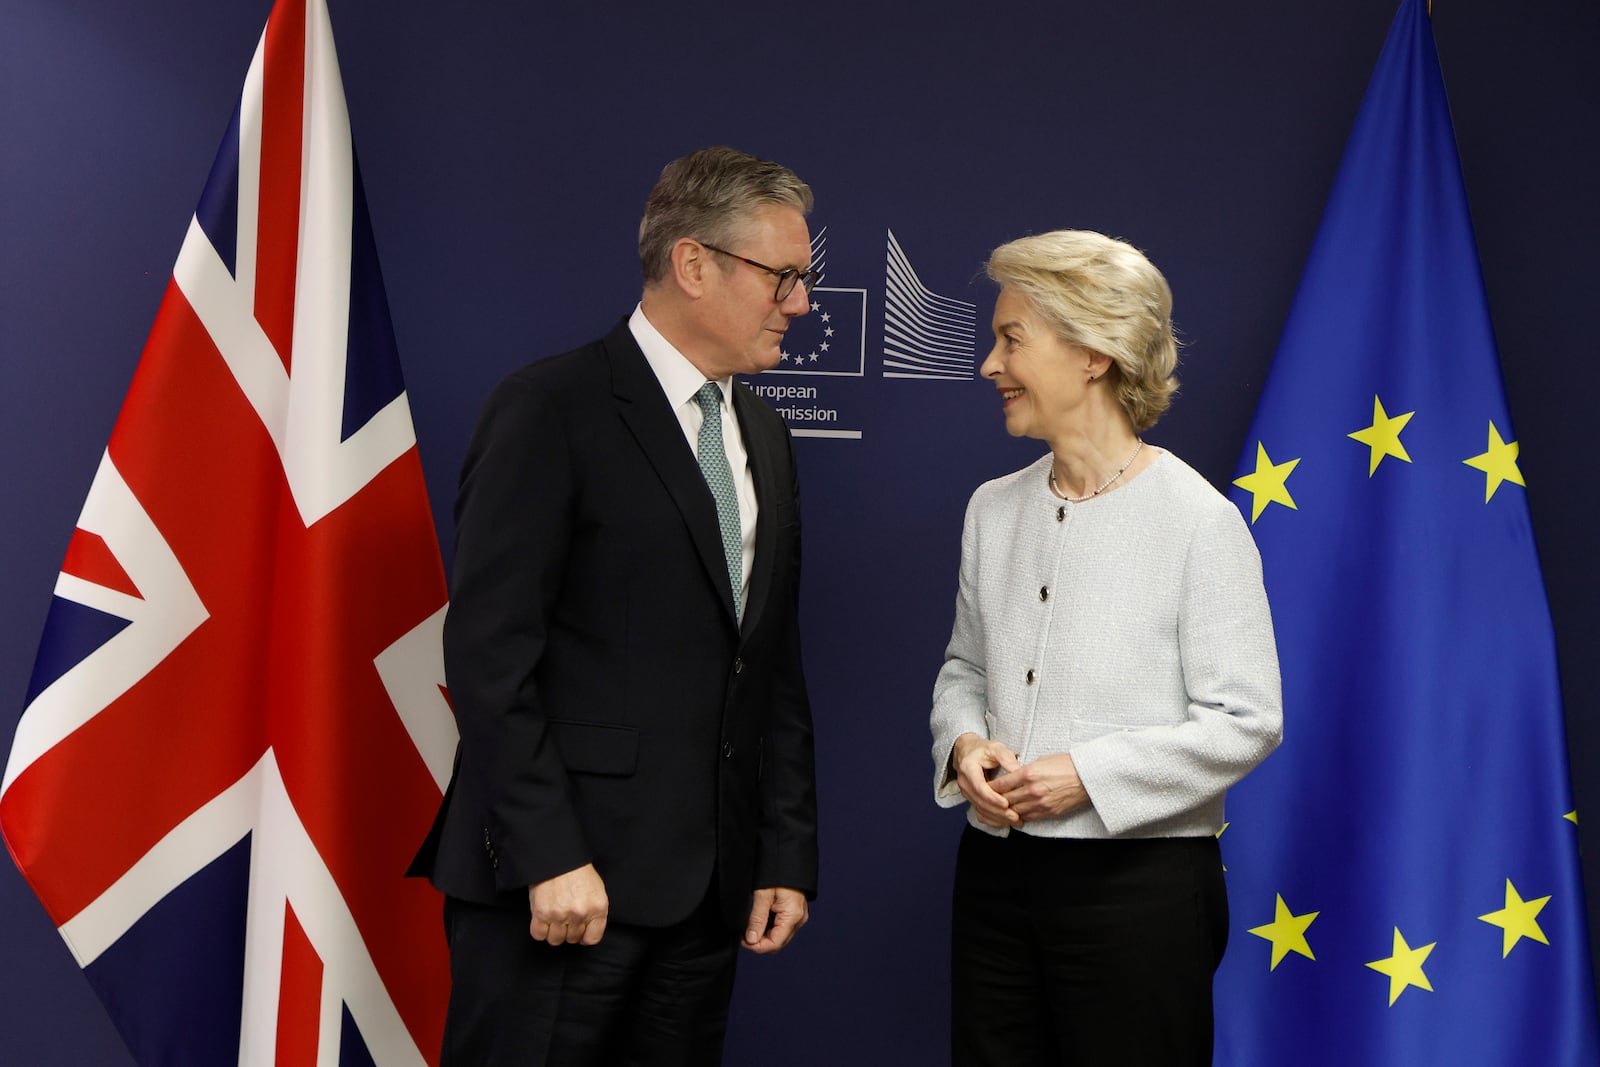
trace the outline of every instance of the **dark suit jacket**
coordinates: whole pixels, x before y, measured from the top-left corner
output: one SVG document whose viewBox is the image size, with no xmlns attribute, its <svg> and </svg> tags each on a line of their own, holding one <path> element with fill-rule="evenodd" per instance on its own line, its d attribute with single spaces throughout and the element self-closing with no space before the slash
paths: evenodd
<svg viewBox="0 0 1600 1067">
<path fill-rule="evenodd" d="M 811 717 L 802 671 L 797 619 L 801 526 L 792 441 L 780 417 L 737 382 L 732 395 L 759 498 L 756 543 L 743 625 L 737 624 L 714 503 L 674 411 L 624 321 L 600 342 L 527 366 L 501 382 L 484 405 L 464 465 L 456 508 L 457 539 L 444 641 L 448 684 L 460 732 L 455 771 L 434 826 L 414 868 L 448 896 L 526 909 L 526 887 L 592 861 L 606 884 L 612 920 L 659 927 L 686 918 L 712 887 L 730 930 L 743 929 L 753 887 L 784 886 L 815 895 L 817 872 L 816 815 Z"/>
</svg>

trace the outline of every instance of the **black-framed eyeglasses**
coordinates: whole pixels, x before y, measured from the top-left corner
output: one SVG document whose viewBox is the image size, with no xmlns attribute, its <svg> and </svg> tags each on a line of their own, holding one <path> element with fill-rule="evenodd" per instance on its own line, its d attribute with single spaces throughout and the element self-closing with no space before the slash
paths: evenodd
<svg viewBox="0 0 1600 1067">
<path fill-rule="evenodd" d="M 773 275 L 777 279 L 774 294 L 774 301 L 781 303 L 792 293 L 797 282 L 803 286 L 808 295 L 823 277 L 822 273 L 815 269 L 800 271 L 794 268 L 777 269 L 702 241 L 698 241 L 703 247 Z"/>
</svg>

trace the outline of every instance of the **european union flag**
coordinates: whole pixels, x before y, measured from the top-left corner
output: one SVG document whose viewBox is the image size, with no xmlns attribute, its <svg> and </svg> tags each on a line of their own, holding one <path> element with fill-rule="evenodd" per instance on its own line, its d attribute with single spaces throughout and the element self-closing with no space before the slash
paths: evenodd
<svg viewBox="0 0 1600 1067">
<path fill-rule="evenodd" d="M 1234 938 L 1217 983 L 1218 1063 L 1233 1065 L 1539 1065 L 1600 1063 L 1600 1051 L 1553 638 L 1432 30 L 1422 0 L 1405 0 L 1392 27 L 1349 142 L 1242 458 L 1234 497 L 1254 525 L 1280 642 L 1286 727 L 1283 748 L 1232 792 L 1224 837 Z"/>
</svg>

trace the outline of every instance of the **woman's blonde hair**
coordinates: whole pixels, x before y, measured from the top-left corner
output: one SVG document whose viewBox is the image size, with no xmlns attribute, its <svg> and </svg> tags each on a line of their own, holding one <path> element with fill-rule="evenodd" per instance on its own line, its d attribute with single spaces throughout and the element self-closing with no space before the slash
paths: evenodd
<svg viewBox="0 0 1600 1067">
<path fill-rule="evenodd" d="M 1174 376 L 1178 351 L 1171 320 L 1172 296 L 1164 276 L 1139 250 L 1126 243 L 1092 231 L 1060 230 L 1014 240 L 995 249 L 986 265 L 988 276 L 1002 286 L 1026 297 L 1064 341 L 1110 357 L 1116 370 L 1108 384 L 1138 433 L 1149 429 L 1167 409 L 1179 383 Z"/>
</svg>

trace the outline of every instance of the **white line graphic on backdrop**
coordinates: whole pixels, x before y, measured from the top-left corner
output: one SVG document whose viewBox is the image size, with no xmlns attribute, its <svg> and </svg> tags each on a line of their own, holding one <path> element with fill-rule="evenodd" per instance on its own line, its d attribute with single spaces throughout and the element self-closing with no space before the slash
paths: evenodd
<svg viewBox="0 0 1600 1067">
<path fill-rule="evenodd" d="M 770 375 L 800 375 L 820 377 L 865 377 L 866 289 L 819 286 L 811 291 L 810 313 L 790 321 L 777 367 L 764 373 Z M 812 266 L 825 271 L 827 227 L 812 240 Z"/>
<path fill-rule="evenodd" d="M 827 225 L 811 240 L 811 267 L 822 275 L 826 275 L 826 260 L 827 256 L 826 241 Z"/>
<path fill-rule="evenodd" d="M 921 282 L 891 229 L 887 241 L 883 377 L 970 381 L 975 375 L 976 304 L 932 294 Z"/>
</svg>

